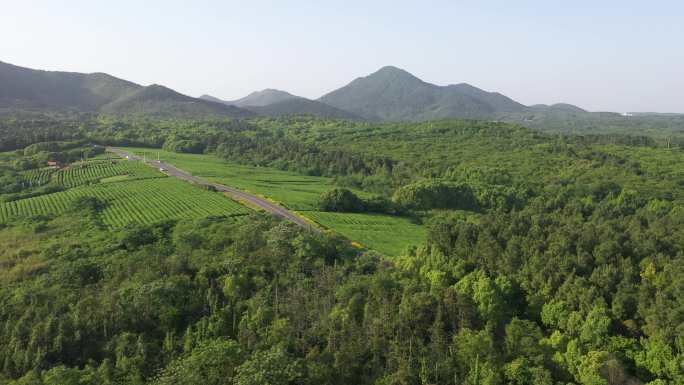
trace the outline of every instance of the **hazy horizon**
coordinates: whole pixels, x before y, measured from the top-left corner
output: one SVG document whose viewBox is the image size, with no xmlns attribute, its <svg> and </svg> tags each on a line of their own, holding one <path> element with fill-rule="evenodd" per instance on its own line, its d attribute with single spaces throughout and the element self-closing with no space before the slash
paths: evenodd
<svg viewBox="0 0 684 385">
<path fill-rule="evenodd" d="M 671 1 L 657 1 L 649 3 L 606 1 L 598 5 L 584 0 L 563 7 L 539 1 L 506 2 L 436 1 L 431 3 L 378 1 L 371 4 L 354 1 L 338 4 L 297 1 L 286 5 L 276 2 L 199 1 L 190 9 L 178 1 L 151 1 L 141 5 L 129 0 L 114 3 L 75 0 L 67 6 L 44 0 L 5 4 L 0 19 L 0 31 L 5 37 L 0 43 L 1 61 L 36 69 L 82 72 L 103 72 L 141 84 L 161 84 L 192 96 L 207 94 L 227 100 L 237 99 L 255 91 L 271 87 L 313 99 L 388 65 L 399 67 L 432 84 L 443 85 L 465 82 L 489 91 L 496 91 L 527 105 L 569 103 L 594 111 L 684 113 L 684 50 L 678 47 L 684 37 L 684 27 L 679 19 L 684 12 L 684 4 Z"/>
</svg>

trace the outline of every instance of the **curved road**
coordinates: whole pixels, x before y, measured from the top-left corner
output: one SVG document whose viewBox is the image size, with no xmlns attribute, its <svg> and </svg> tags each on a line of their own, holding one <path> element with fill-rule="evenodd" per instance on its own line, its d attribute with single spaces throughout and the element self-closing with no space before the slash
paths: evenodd
<svg viewBox="0 0 684 385">
<path fill-rule="evenodd" d="M 166 174 L 197 184 L 213 186 L 217 190 L 228 194 L 234 199 L 238 201 L 245 201 L 266 211 L 290 221 L 305 228 L 319 230 L 310 223 L 294 213 L 276 204 L 252 194 L 247 193 L 238 189 L 231 187 L 211 182 L 203 178 L 197 177 L 170 164 L 160 161 L 147 161 L 146 164 L 152 167 L 164 169 Z M 143 158 L 117 148 L 107 147 L 106 150 L 116 154 L 121 157 L 131 160 L 138 160 L 142 162 Z"/>
</svg>

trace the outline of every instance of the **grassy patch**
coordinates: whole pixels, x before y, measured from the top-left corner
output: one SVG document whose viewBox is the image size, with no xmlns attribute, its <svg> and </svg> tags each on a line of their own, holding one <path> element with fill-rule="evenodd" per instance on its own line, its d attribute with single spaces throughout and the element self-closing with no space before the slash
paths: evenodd
<svg viewBox="0 0 684 385">
<path fill-rule="evenodd" d="M 311 211 L 303 214 L 316 222 L 341 234 L 346 237 L 389 256 L 396 256 L 401 254 L 407 247 L 424 243 L 426 236 L 426 231 L 424 227 L 413 223 L 407 218 L 377 214 L 338 213 Z"/>
</svg>

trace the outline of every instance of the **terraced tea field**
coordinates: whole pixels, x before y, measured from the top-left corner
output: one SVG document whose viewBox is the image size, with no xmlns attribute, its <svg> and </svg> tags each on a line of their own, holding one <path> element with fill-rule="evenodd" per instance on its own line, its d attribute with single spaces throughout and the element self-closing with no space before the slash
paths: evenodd
<svg viewBox="0 0 684 385">
<path fill-rule="evenodd" d="M 92 161 L 94 162 L 79 163 L 75 164 L 68 168 L 57 171 L 52 176 L 52 181 L 57 184 L 69 188 L 99 182 L 103 179 L 110 178 L 116 176 L 127 175 L 134 179 L 140 179 L 162 177 L 163 175 L 153 169 L 138 162 L 120 161 L 115 162 L 101 161 Z"/>
<path fill-rule="evenodd" d="M 41 168 L 39 169 L 28 170 L 21 173 L 23 181 L 31 186 L 41 186 L 46 184 L 50 182 L 51 176 L 56 170 L 51 168 Z"/>
<path fill-rule="evenodd" d="M 63 169 L 43 168 L 30 170 L 22 172 L 24 182 L 33 186 L 41 186 L 50 183 L 69 188 L 96 183 L 109 178 L 120 176 L 127 176 L 127 179 L 142 179 L 160 177 L 165 176 L 155 170 L 138 162 L 97 160 L 99 161 L 80 162 Z"/>
<path fill-rule="evenodd" d="M 66 211 L 78 197 L 90 196 L 99 198 L 107 202 L 107 206 L 100 214 L 103 222 L 110 227 L 121 227 L 133 222 L 146 224 L 168 219 L 178 219 L 199 218 L 209 216 L 231 216 L 247 214 L 251 210 L 221 194 L 203 190 L 186 182 L 171 178 L 155 178 L 102 184 L 73 188 L 66 191 L 0 204 L 0 222 L 12 217 L 28 217 L 40 215 L 58 214 Z"/>
</svg>

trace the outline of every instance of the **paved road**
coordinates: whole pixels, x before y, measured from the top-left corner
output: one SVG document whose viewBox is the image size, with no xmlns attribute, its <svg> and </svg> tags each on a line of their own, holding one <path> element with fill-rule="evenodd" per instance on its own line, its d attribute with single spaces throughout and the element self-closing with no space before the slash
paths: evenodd
<svg viewBox="0 0 684 385">
<path fill-rule="evenodd" d="M 296 214 L 278 205 L 259 197 L 231 187 L 211 182 L 199 177 L 197 177 L 170 164 L 154 160 L 149 160 L 145 163 L 152 167 L 164 169 L 166 174 L 194 183 L 204 185 L 209 185 L 239 201 L 245 201 L 268 212 L 288 220 L 296 224 L 306 228 L 318 230 L 318 229 Z M 106 147 L 107 151 L 114 153 L 123 158 L 128 157 L 129 160 L 136 160 L 143 161 L 143 158 L 117 148 Z"/>
</svg>

